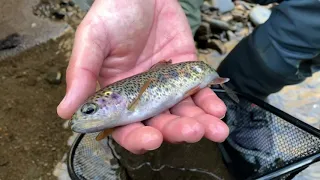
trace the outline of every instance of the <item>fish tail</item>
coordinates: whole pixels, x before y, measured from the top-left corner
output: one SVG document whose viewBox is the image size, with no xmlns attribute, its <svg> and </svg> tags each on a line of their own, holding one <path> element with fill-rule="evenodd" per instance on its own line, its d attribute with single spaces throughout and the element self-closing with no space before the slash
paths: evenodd
<svg viewBox="0 0 320 180">
<path fill-rule="evenodd" d="M 223 90 L 224 88 L 224 90 L 231 99 L 237 103 L 241 102 L 240 101 L 238 97 L 234 91 L 225 85 L 225 83 L 229 82 L 230 80 L 229 78 L 225 77 L 219 77 L 219 75 L 215 69 L 211 64 L 204 62 L 205 63 L 210 67 L 213 72 L 217 74 L 218 77 L 210 84 L 213 85 L 218 84 L 220 85 Z"/>
</svg>

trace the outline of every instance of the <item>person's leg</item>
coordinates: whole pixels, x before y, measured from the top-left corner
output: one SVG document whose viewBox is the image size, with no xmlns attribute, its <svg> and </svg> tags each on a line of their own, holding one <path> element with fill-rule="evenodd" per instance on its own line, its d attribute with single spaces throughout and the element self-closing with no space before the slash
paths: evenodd
<svg viewBox="0 0 320 180">
<path fill-rule="evenodd" d="M 218 69 L 219 76 L 225 76 L 231 78 L 230 85 L 238 91 L 248 93 L 264 99 L 270 94 L 278 91 L 286 85 L 290 85 L 298 83 L 302 81 L 307 77 L 311 76 L 313 72 L 319 68 L 320 36 L 319 37 L 320 27 L 320 23 L 319 19 L 320 15 L 320 1 L 316 0 L 305 0 L 303 1 L 295 0 L 281 2 L 273 11 L 268 21 L 256 28 L 252 34 L 242 40 L 230 53 L 221 64 Z"/>
<path fill-rule="evenodd" d="M 202 0 L 179 0 L 179 2 L 184 11 L 186 15 L 190 26 L 193 34 L 194 36 L 201 23 L 201 13 L 200 8 L 204 1 Z"/>
<path fill-rule="evenodd" d="M 221 63 L 217 70 L 220 76 L 231 78 L 228 85 L 237 91 L 247 93 L 265 100 L 269 95 L 280 90 L 285 86 L 299 83 L 312 75 L 320 66 L 320 38 L 319 34 L 320 30 L 320 1 L 316 0 L 289 0 L 281 2 L 273 11 L 268 21 L 255 29 L 252 34 L 242 40 Z M 224 119 L 230 129 L 230 133 L 227 139 L 223 144 L 226 151 L 230 157 L 235 168 L 234 169 L 236 175 L 246 177 L 260 169 L 273 164 L 281 164 L 281 160 L 285 160 L 284 156 L 277 153 L 286 151 L 285 148 L 290 149 L 290 144 L 296 144 L 299 138 L 301 142 L 308 141 L 306 136 L 296 134 L 293 127 L 288 129 L 285 125 L 284 121 L 276 120 L 267 113 L 256 106 L 252 106 L 244 101 L 240 101 L 240 105 L 235 105 L 229 101 L 225 101 L 228 107 L 227 113 Z M 278 140 L 283 138 L 285 134 L 289 134 L 290 138 L 286 139 L 284 145 Z"/>
</svg>

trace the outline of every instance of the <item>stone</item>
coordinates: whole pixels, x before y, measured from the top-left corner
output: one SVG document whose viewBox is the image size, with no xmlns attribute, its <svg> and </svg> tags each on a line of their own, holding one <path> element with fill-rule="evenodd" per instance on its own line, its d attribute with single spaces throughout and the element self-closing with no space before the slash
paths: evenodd
<svg viewBox="0 0 320 180">
<path fill-rule="evenodd" d="M 4 39 L 10 35 L 14 32 L 21 36 L 16 36 L 21 40 L 16 42 L 15 41 L 13 48 L 9 48 L 0 51 L 0 61 L 8 57 L 16 55 L 21 52 L 52 39 L 56 38 L 61 36 L 72 29 L 71 26 L 64 22 L 55 22 L 48 19 L 44 19 L 39 17 L 42 13 L 43 10 L 37 9 L 34 12 L 34 9 L 40 1 L 36 0 L 17 0 L 13 1 L 3 1 L 0 7 L 0 25 L 1 23 L 0 39 Z M 35 27 L 31 27 L 34 22 L 36 25 Z M 35 14 L 39 14 L 39 16 L 33 15 Z"/>
<path fill-rule="evenodd" d="M 62 75 L 60 71 L 55 68 L 51 68 L 48 72 L 46 76 L 46 79 L 48 83 L 57 85 L 61 83 L 62 77 Z"/>
<path fill-rule="evenodd" d="M 0 41 L 0 51 L 2 50 L 11 49 L 16 47 L 21 44 L 21 37 L 18 33 L 14 33 L 9 35 L 8 36 L 1 40 Z"/>
<path fill-rule="evenodd" d="M 218 12 L 224 13 L 228 12 L 234 9 L 235 6 L 233 2 L 231 1 L 233 0 L 212 0 L 212 3 L 214 6 L 215 7 L 220 11 Z"/>
<path fill-rule="evenodd" d="M 251 21 L 257 26 L 266 22 L 269 18 L 271 14 L 271 10 L 265 7 L 258 5 L 254 7 L 250 12 L 249 16 Z"/>
</svg>

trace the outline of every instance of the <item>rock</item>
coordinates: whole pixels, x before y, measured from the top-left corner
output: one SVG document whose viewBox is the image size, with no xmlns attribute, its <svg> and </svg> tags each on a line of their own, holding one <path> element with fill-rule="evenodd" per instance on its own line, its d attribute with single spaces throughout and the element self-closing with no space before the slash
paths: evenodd
<svg viewBox="0 0 320 180">
<path fill-rule="evenodd" d="M 65 9 L 69 12 L 73 12 L 75 10 L 70 6 L 69 6 Z"/>
<path fill-rule="evenodd" d="M 55 18 L 58 19 L 64 19 L 64 18 L 66 15 L 66 9 L 62 8 L 62 9 L 55 11 L 52 13 Z"/>
<path fill-rule="evenodd" d="M 228 40 L 231 41 L 229 40 L 233 40 L 237 38 L 236 34 L 231 31 L 227 31 Z"/>
<path fill-rule="evenodd" d="M 208 42 L 208 48 L 216 49 L 220 54 L 225 54 L 227 50 L 223 43 L 221 41 L 213 39 L 209 39 Z"/>
<path fill-rule="evenodd" d="M 71 0 L 68 2 L 69 6 L 74 6 L 76 4 Z"/>
<path fill-rule="evenodd" d="M 271 10 L 265 7 L 259 5 L 255 6 L 250 12 L 249 15 L 251 21 L 257 26 L 266 22 L 269 18 L 271 14 Z"/>
<path fill-rule="evenodd" d="M 53 68 L 49 70 L 46 77 L 47 82 L 51 84 L 56 84 L 56 85 L 60 84 L 62 79 L 62 75 L 60 71 L 55 68 Z"/>
<path fill-rule="evenodd" d="M 21 44 L 22 39 L 20 35 L 18 33 L 14 33 L 9 35 L 8 36 L 1 40 L 0 41 L 0 50 L 12 49 L 16 47 Z"/>
<path fill-rule="evenodd" d="M 228 13 L 229 14 L 222 15 L 220 18 L 220 20 L 227 22 L 231 21 L 232 19 L 233 21 L 233 18 L 232 14 Z"/>
<path fill-rule="evenodd" d="M 61 5 L 65 6 L 69 4 L 69 0 L 62 0 L 60 1 L 60 5 Z"/>
<path fill-rule="evenodd" d="M 214 28 L 218 28 L 222 30 L 230 30 L 235 31 L 237 28 L 233 26 L 227 22 L 221 21 L 223 20 L 214 19 L 206 15 L 203 15 L 202 13 L 202 17 L 203 21 L 207 22 Z"/>
<path fill-rule="evenodd" d="M 212 0 L 212 4 L 218 9 L 220 13 L 225 13 L 230 11 L 234 9 L 235 6 L 233 2 L 231 1 L 233 0 Z"/>
</svg>

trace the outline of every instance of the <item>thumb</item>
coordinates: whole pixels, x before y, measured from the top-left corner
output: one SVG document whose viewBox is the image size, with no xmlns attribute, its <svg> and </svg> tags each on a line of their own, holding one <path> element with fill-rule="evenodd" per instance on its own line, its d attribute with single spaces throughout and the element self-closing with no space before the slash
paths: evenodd
<svg viewBox="0 0 320 180">
<path fill-rule="evenodd" d="M 66 75 L 67 91 L 65 96 L 57 108 L 57 112 L 60 117 L 64 119 L 69 119 L 72 115 L 77 109 L 90 95 L 94 93 L 96 88 L 96 84 L 103 61 L 108 53 L 109 52 L 109 48 L 107 40 L 106 33 L 103 27 L 103 23 L 94 20 L 98 19 L 91 16 L 89 11 L 87 15 L 80 25 L 76 33 L 74 45 L 70 61 L 67 70 Z"/>
</svg>

